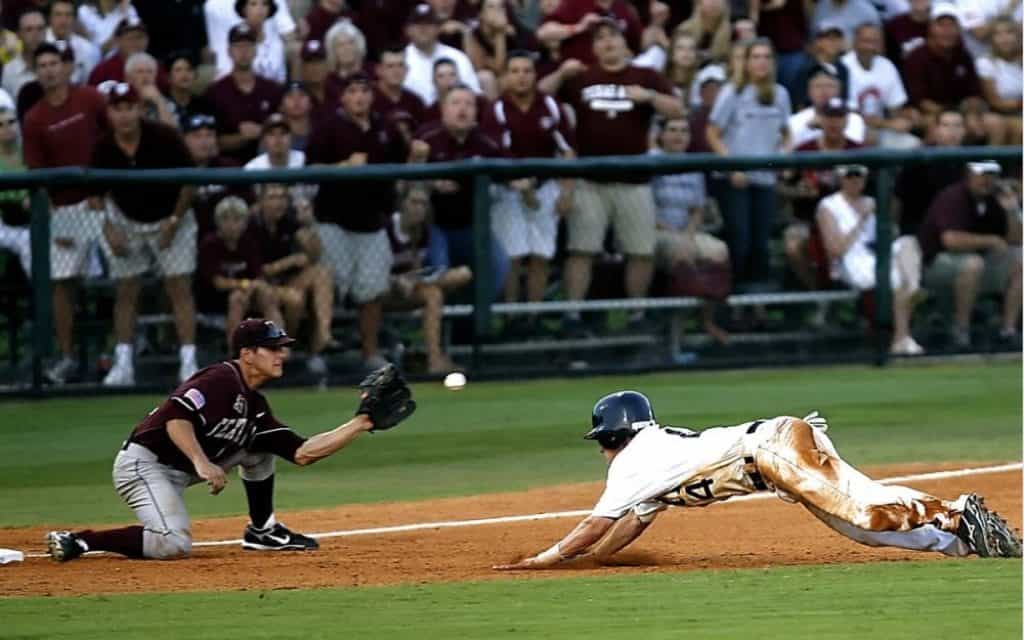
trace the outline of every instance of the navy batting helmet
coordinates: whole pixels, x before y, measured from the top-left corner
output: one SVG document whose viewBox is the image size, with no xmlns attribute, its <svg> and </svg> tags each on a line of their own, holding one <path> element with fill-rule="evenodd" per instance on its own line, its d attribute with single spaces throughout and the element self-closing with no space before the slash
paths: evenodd
<svg viewBox="0 0 1024 640">
<path fill-rule="evenodd" d="M 643 428 L 658 425 L 649 399 L 637 391 L 625 390 L 606 395 L 596 402 L 592 411 L 592 428 L 583 438 L 590 440 L 597 440 L 603 448 L 611 450 L 619 449 Z"/>
</svg>

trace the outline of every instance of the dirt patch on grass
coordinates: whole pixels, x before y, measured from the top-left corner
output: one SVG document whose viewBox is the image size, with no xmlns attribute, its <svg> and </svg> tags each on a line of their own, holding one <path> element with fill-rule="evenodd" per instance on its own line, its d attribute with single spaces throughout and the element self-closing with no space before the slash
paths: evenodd
<svg viewBox="0 0 1024 640">
<path fill-rule="evenodd" d="M 284 589 L 551 577 L 555 575 L 607 575 L 626 572 L 675 571 L 809 564 L 944 559 L 940 555 L 864 547 L 834 533 L 801 507 L 772 499 L 717 504 L 701 509 L 669 509 L 635 545 L 604 567 L 582 561 L 547 572 L 497 573 L 490 566 L 547 548 L 574 525 L 578 517 L 330 538 L 322 539 L 320 551 L 312 553 L 267 553 L 243 551 L 238 545 L 196 548 L 189 559 L 167 562 L 131 560 L 106 554 L 87 557 L 62 565 L 43 558 L 29 558 L 23 563 L 0 567 L 0 595 L 75 595 L 144 592 Z M 585 509 L 594 503 L 603 486 L 597 483 L 568 485 L 522 492 L 381 505 L 346 505 L 330 509 L 282 513 L 282 520 L 298 532 L 322 532 Z M 1021 471 L 913 482 L 914 487 L 947 499 L 974 490 L 1018 528 L 1022 525 Z M 239 539 L 247 519 L 242 517 L 196 521 L 193 530 L 197 541 Z M 0 530 L 0 546 L 37 554 L 46 551 L 41 541 L 47 527 Z M 909 465 L 870 468 L 871 476 L 886 477 L 968 466 L 962 463 L 942 465 Z"/>
</svg>

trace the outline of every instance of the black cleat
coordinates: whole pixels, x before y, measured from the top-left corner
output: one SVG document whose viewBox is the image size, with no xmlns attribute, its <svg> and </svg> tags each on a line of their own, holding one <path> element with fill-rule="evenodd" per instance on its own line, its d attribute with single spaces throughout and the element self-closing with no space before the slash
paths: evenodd
<svg viewBox="0 0 1024 640">
<path fill-rule="evenodd" d="M 87 550 L 77 535 L 68 531 L 50 531 L 45 538 L 49 553 L 53 560 L 60 562 L 67 562 L 80 556 Z"/>
<path fill-rule="evenodd" d="M 999 555 L 993 540 L 989 537 L 990 523 L 990 514 L 984 506 L 982 498 L 975 494 L 969 494 L 963 497 L 963 506 L 959 525 L 956 532 L 957 536 L 966 543 L 971 551 L 982 557 L 994 557 Z"/>
<path fill-rule="evenodd" d="M 264 529 L 258 529 L 249 524 L 246 528 L 242 544 L 243 548 L 249 550 L 274 551 L 291 550 L 315 550 L 319 548 L 318 542 L 312 538 L 292 532 L 280 523 L 274 523 L 273 525 Z"/>
</svg>

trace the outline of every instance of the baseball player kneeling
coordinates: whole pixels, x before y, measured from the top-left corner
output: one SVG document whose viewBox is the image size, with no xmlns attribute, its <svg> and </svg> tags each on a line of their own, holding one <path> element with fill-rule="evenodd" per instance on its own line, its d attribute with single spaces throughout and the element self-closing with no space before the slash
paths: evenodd
<svg viewBox="0 0 1024 640">
<path fill-rule="evenodd" d="M 798 502 L 835 531 L 861 544 L 940 552 L 949 556 L 1021 557 L 1021 541 L 998 515 L 986 509 L 977 494 L 962 495 L 955 501 L 942 500 L 907 487 L 882 485 L 862 474 L 840 458 L 826 432 L 827 424 L 816 412 L 802 419 L 784 416 L 727 427 L 715 427 L 699 431 L 658 425 L 648 398 L 636 391 L 620 391 L 601 398 L 592 410 L 592 428 L 584 438 L 597 441 L 609 465 L 606 487 L 593 511 L 564 538 L 546 551 L 512 564 L 495 566 L 499 570 L 543 569 L 589 552 L 601 560 L 621 550 L 640 536 L 660 511 L 670 506 L 695 507 L 758 491 L 773 491 L 787 502 Z"/>
<path fill-rule="evenodd" d="M 137 425 L 116 456 L 113 471 L 115 489 L 135 513 L 142 525 L 99 531 L 52 531 L 45 536 L 50 555 L 59 562 L 69 561 L 88 551 L 108 551 L 135 558 L 173 559 L 189 555 L 192 544 L 189 518 L 182 496 L 187 487 L 205 481 L 216 495 L 227 485 L 226 472 L 239 466 L 248 501 L 250 522 L 245 531 L 242 547 L 254 550 L 309 550 L 319 548 L 316 540 L 291 531 L 275 519 L 273 511 L 274 455 L 304 467 L 338 452 L 364 432 L 389 429 L 410 416 L 416 408 L 409 389 L 397 370 L 391 364 L 372 373 L 361 383 L 361 401 L 354 418 L 332 430 L 304 438 L 274 418 L 266 398 L 256 390 L 268 381 L 281 377 L 292 339 L 271 321 L 251 318 L 240 323 L 231 336 L 236 358 L 207 367 L 188 379 Z"/>
</svg>

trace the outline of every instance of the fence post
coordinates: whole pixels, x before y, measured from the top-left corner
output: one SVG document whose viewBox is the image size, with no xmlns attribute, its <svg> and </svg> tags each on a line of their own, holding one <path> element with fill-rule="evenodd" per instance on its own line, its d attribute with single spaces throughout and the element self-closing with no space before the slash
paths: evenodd
<svg viewBox="0 0 1024 640">
<path fill-rule="evenodd" d="M 491 310 L 490 306 L 494 296 L 491 263 L 490 189 L 492 182 L 491 176 L 485 173 L 479 173 L 474 176 L 473 246 L 474 250 L 473 278 L 474 288 L 473 321 L 472 365 L 473 370 L 479 370 L 481 358 L 481 344 L 490 332 Z"/>
<path fill-rule="evenodd" d="M 892 332 L 892 296 L 890 272 L 891 268 L 892 227 L 891 212 L 891 200 L 893 189 L 893 168 L 884 165 L 878 172 L 876 181 L 875 198 L 877 207 L 876 216 L 876 238 L 875 243 L 876 265 L 875 312 L 876 346 L 876 365 L 883 366 L 889 361 L 889 350 Z"/>
<path fill-rule="evenodd" d="M 31 250 L 31 275 L 33 316 L 32 343 L 32 386 L 35 391 L 41 389 L 43 382 L 43 360 L 53 352 L 52 304 L 52 290 L 50 260 L 50 246 L 49 203 L 46 191 L 40 188 L 34 191 L 31 202 L 30 236 Z"/>
</svg>

